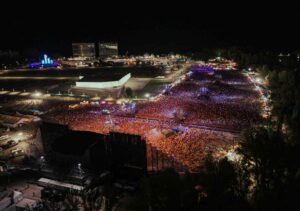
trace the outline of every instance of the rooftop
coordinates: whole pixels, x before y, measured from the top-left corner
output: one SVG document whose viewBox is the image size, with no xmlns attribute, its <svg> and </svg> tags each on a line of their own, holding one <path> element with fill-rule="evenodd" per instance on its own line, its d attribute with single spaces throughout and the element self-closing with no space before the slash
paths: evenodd
<svg viewBox="0 0 300 211">
<path fill-rule="evenodd" d="M 110 71 L 108 72 L 102 72 L 101 75 L 92 75 L 86 76 L 79 81 L 82 82 L 101 82 L 116 81 L 120 80 L 123 77 L 129 73 L 118 72 L 114 72 Z"/>
</svg>

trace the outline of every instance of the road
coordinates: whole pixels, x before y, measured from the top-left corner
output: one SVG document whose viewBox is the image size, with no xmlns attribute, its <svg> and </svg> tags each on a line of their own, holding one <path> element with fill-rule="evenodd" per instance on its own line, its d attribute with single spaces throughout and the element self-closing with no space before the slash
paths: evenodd
<svg viewBox="0 0 300 211">
<path fill-rule="evenodd" d="M 74 76 L 70 77 L 72 76 L 66 77 L 59 77 L 43 76 L 33 76 L 35 77 L 30 76 L 26 77 L 22 76 L 2 76 L 1 75 L 0 80 L 79 80 L 80 78 L 76 76 L 76 77 Z"/>
</svg>

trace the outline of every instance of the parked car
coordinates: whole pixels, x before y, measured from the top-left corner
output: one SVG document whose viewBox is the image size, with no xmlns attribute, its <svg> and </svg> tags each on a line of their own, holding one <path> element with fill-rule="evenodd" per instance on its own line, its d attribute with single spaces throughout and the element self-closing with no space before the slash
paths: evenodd
<svg viewBox="0 0 300 211">
<path fill-rule="evenodd" d="M 4 135 L 0 137 L 0 141 L 8 139 L 10 137 L 8 135 Z"/>
<path fill-rule="evenodd" d="M 6 143 L 9 147 L 9 148 L 17 145 L 19 143 L 13 140 L 11 140 Z"/>
<path fill-rule="evenodd" d="M 11 157 L 15 157 L 24 155 L 24 151 L 22 149 L 18 148 L 11 151 Z"/>
</svg>

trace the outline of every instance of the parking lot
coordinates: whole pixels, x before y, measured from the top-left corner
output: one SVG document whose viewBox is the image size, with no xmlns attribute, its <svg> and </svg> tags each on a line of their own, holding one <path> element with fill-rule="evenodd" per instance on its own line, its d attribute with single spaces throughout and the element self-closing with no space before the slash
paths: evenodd
<svg viewBox="0 0 300 211">
<path fill-rule="evenodd" d="M 28 125 L 24 125 L 21 127 L 10 129 L 1 128 L 0 133 L 1 131 L 0 146 L 0 159 L 8 162 L 9 161 L 15 163 L 19 163 L 23 161 L 24 156 L 31 156 L 36 157 L 42 154 L 43 148 L 41 143 L 39 130 L 37 129 L 37 125 L 32 123 Z"/>
</svg>

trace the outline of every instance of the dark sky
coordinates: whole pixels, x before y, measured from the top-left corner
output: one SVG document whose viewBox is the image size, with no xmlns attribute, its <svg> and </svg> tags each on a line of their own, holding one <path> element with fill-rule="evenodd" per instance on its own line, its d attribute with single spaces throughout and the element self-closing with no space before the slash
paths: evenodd
<svg viewBox="0 0 300 211">
<path fill-rule="evenodd" d="M 0 49 L 8 49 L 23 50 L 29 48 L 36 48 L 41 50 L 66 54 L 70 53 L 72 42 L 96 42 L 100 40 L 107 41 L 118 41 L 122 52 L 144 52 L 195 51 L 207 47 L 226 47 L 235 45 L 252 47 L 258 49 L 290 50 L 300 48 L 300 40 L 299 25 L 300 19 L 299 6 L 281 3 L 276 4 L 271 2 L 265 6 L 260 3 L 249 3 L 242 1 L 238 4 L 220 4 L 215 1 L 207 4 L 202 1 L 192 4 L 186 1 L 168 3 L 143 1 L 131 3 L 124 2 L 120 4 L 116 2 L 109 5 L 101 3 L 85 3 L 86 1 L 64 5 L 60 2 L 46 1 L 39 1 L 33 6 L 22 4 L 1 5 L 2 11 L 0 15 L 1 32 Z"/>
</svg>

